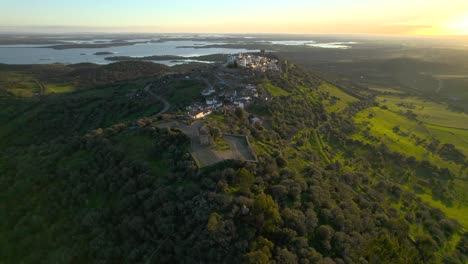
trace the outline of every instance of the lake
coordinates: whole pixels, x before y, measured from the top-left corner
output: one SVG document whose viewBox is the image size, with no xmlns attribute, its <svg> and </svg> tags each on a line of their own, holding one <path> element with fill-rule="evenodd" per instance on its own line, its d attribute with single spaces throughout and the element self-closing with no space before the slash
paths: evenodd
<svg viewBox="0 0 468 264">
<path fill-rule="evenodd" d="M 47 64 L 54 63 L 73 64 L 86 62 L 100 64 L 108 64 L 113 62 L 105 60 L 106 57 L 119 56 L 141 57 L 159 55 L 173 55 L 187 57 L 217 54 L 233 54 L 251 52 L 258 52 L 258 50 L 250 50 L 233 48 L 213 47 L 202 47 L 208 45 L 217 45 L 230 44 L 225 42 L 200 41 L 188 40 L 178 40 L 162 42 L 149 42 L 151 39 L 136 39 L 132 40 L 128 40 L 129 46 L 119 46 L 103 48 L 76 48 L 60 50 L 56 50 L 48 47 L 54 45 L 0 45 L 0 63 L 11 64 Z M 306 46 L 320 48 L 345 49 L 351 48 L 356 42 L 340 42 L 318 43 L 312 40 L 308 41 L 301 40 L 301 41 L 294 40 L 272 41 L 259 40 L 254 42 L 261 44 L 269 43 L 276 45 Z M 67 40 L 62 42 L 72 44 L 97 44 L 112 43 L 112 39 L 93 39 L 91 40 Z M 164 60 L 155 62 L 171 66 L 184 63 L 193 62 L 197 62 L 192 60 Z M 102 55 L 94 55 L 98 52 L 111 52 L 114 54 Z M 148 43 L 142 43 L 130 44 L 133 42 L 146 42 Z"/>
<path fill-rule="evenodd" d="M 45 47 L 53 45 L 0 45 L 0 63 L 11 64 L 43 64 L 58 63 L 71 64 L 87 62 L 99 64 L 108 64 L 113 62 L 105 60 L 105 57 L 118 56 L 125 56 L 140 57 L 156 55 L 174 55 L 186 57 L 216 54 L 234 54 L 242 52 L 255 52 L 251 50 L 224 48 L 191 48 L 187 46 L 200 46 L 218 44 L 226 44 L 224 43 L 216 43 L 204 41 L 168 41 L 160 43 L 140 43 L 133 45 L 102 48 L 77 48 L 61 50 L 57 50 Z M 156 62 L 171 66 L 185 62 L 181 61 L 157 61 Z M 93 54 L 97 52 L 113 52 L 114 54 L 101 56 Z M 98 41 L 88 42 L 89 43 L 95 43 Z"/>
</svg>

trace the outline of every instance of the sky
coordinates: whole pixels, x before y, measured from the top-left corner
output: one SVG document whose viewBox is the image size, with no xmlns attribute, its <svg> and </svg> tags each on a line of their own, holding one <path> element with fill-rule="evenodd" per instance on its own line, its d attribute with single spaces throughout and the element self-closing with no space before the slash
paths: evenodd
<svg viewBox="0 0 468 264">
<path fill-rule="evenodd" d="M 468 35 L 468 0 L 286 0 L 192 0 L 72 0 L 0 0 L 0 32 L 52 32 L 56 33 L 73 32 L 144 32 L 167 33 L 279 33 L 304 34 L 368 34 L 403 35 Z"/>
</svg>

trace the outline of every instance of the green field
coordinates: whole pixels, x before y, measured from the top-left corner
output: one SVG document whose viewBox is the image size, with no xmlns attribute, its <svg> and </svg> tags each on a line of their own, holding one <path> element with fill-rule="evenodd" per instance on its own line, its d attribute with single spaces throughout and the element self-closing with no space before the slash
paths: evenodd
<svg viewBox="0 0 468 264">
<path fill-rule="evenodd" d="M 468 212 L 468 206 L 465 205 L 461 203 L 457 202 L 455 206 L 449 207 L 445 205 L 440 201 L 434 200 L 430 194 L 425 193 L 423 194 L 418 194 L 416 195 L 422 199 L 422 200 L 426 202 L 431 206 L 437 208 L 438 208 L 444 212 L 449 217 L 457 220 L 464 228 L 468 228 L 468 217 L 465 212 Z"/>
<path fill-rule="evenodd" d="M 425 126 L 429 129 L 430 133 L 431 131 L 432 136 L 443 142 L 454 144 L 457 148 L 464 152 L 465 155 L 468 156 L 468 130 L 459 129 L 443 127 L 429 124 Z"/>
<path fill-rule="evenodd" d="M 328 95 L 330 97 L 326 100 L 324 100 L 324 104 L 327 111 L 330 112 L 339 112 L 345 109 L 350 103 L 354 102 L 359 101 L 358 99 L 352 96 L 338 88 L 328 83 L 322 83 L 319 87 L 319 91 L 320 91 Z M 337 98 L 337 100 L 332 100 L 333 96 Z"/>
<path fill-rule="evenodd" d="M 187 105 L 191 103 L 194 98 L 200 97 L 200 93 L 204 88 L 202 83 L 198 81 L 188 80 L 184 80 L 171 84 L 172 88 L 166 88 L 169 90 L 169 94 L 163 96 L 173 105 L 176 106 Z"/>
<path fill-rule="evenodd" d="M 435 138 L 444 143 L 449 143 L 454 145 L 468 156 L 468 114 L 455 112 L 449 110 L 446 105 L 413 97 L 407 98 L 402 98 L 395 96 L 380 96 L 376 99 L 380 102 L 380 104 L 388 107 L 391 112 L 402 114 L 409 110 L 416 114 L 416 119 L 423 122 L 429 132 L 431 137 Z"/>
<path fill-rule="evenodd" d="M 370 89 L 381 93 L 398 94 L 403 94 L 403 92 L 402 91 L 390 88 L 378 87 L 370 87 Z"/>
<path fill-rule="evenodd" d="M 154 143 L 154 139 L 148 136 L 140 135 L 133 133 L 122 133 L 115 138 L 118 143 L 119 141 L 118 148 L 125 153 L 131 158 L 145 163 L 151 170 L 155 175 L 163 176 L 167 174 L 168 170 L 167 166 L 160 160 L 154 158 L 152 151 Z"/>
<path fill-rule="evenodd" d="M 428 151 L 423 144 L 418 144 L 415 138 L 424 139 L 428 142 L 432 139 L 432 135 L 425 125 L 409 119 L 403 116 L 393 112 L 376 107 L 364 110 L 355 116 L 355 122 L 361 126 L 361 132 L 369 128 L 369 133 L 379 139 L 379 142 L 372 141 L 365 137 L 363 133 L 358 133 L 353 136 L 356 139 L 373 144 L 385 143 L 391 151 L 402 153 L 408 156 L 412 156 L 419 160 L 427 160 L 442 167 L 446 167 L 452 170 L 456 175 L 460 171 L 460 166 L 451 161 L 445 160 L 438 155 Z M 394 132 L 395 126 L 399 127 L 399 133 Z M 452 142 L 443 142 L 447 144 Z"/>
<path fill-rule="evenodd" d="M 30 97 L 39 91 L 39 87 L 37 82 L 32 74 L 27 74 L 18 72 L 8 71 L 2 71 L 0 74 L 0 88 L 16 96 L 21 97 Z"/>
<path fill-rule="evenodd" d="M 44 94 L 51 94 L 66 93 L 75 91 L 77 89 L 73 85 L 66 83 L 42 82 L 37 79 L 34 74 L 30 74 L 21 72 L 8 71 L 0 72 L 0 88 L 15 96 L 22 97 L 31 97 L 35 95 L 39 95 L 40 91 L 40 82 L 44 85 L 45 89 Z"/>
<path fill-rule="evenodd" d="M 49 83 L 45 85 L 46 91 L 45 89 L 45 94 L 52 94 L 65 93 L 72 92 L 76 90 L 76 87 L 73 86 L 65 83 Z"/>
<path fill-rule="evenodd" d="M 445 167 L 452 171 L 460 179 L 455 179 L 454 186 L 452 190 L 456 198 L 453 206 L 448 206 L 441 202 L 433 199 L 431 194 L 418 194 L 421 198 L 432 206 L 436 207 L 442 210 L 449 216 L 456 219 L 466 227 L 468 227 L 468 220 L 463 213 L 467 210 L 466 206 L 467 198 L 464 193 L 468 187 L 468 183 L 466 179 L 468 172 L 465 170 L 460 172 L 462 165 L 444 159 L 440 156 L 427 150 L 423 144 L 419 144 L 415 138 L 424 139 L 428 142 L 434 137 L 445 143 L 452 143 L 459 147 L 457 143 L 454 139 L 456 138 L 466 149 L 468 137 L 464 137 L 463 133 L 468 133 L 468 131 L 442 128 L 435 126 L 426 125 L 410 119 L 396 113 L 376 107 L 364 110 L 355 116 L 355 121 L 360 128 L 360 132 L 354 135 L 353 138 L 376 146 L 384 143 L 393 152 L 402 153 L 408 157 L 412 156 L 419 160 L 426 160 L 441 167 Z M 364 131 L 377 138 L 377 141 L 371 139 L 366 136 Z M 397 125 L 399 129 L 397 133 L 393 130 Z M 458 137 L 451 137 L 452 133 Z"/>
<path fill-rule="evenodd" d="M 468 114 L 450 111 L 447 105 L 426 100 L 415 97 L 404 97 L 404 98 L 396 96 L 378 96 L 377 100 L 380 104 L 388 107 L 391 111 L 404 113 L 409 110 L 416 114 L 418 120 L 429 124 L 453 128 L 468 129 Z"/>
<path fill-rule="evenodd" d="M 398 125 L 402 132 L 411 132 L 419 137 L 429 139 L 430 135 L 425 127 L 420 125 L 417 123 L 395 113 L 381 109 L 377 107 L 372 107 L 374 108 L 367 109 L 357 114 L 355 120 L 357 124 L 363 124 L 367 123 L 371 134 L 380 138 L 381 142 L 386 143 L 391 150 L 398 152 L 405 153 L 409 156 L 413 156 L 421 160 L 428 159 L 430 154 L 421 146 L 416 146 L 415 143 L 409 136 L 405 137 L 393 132 L 393 128 Z M 354 135 L 361 140 L 368 141 L 362 134 Z M 373 118 L 368 116 L 373 115 Z"/>
<path fill-rule="evenodd" d="M 290 93 L 270 83 L 266 83 L 265 82 L 264 87 L 271 96 L 275 97 L 288 96 L 289 94 Z"/>
</svg>

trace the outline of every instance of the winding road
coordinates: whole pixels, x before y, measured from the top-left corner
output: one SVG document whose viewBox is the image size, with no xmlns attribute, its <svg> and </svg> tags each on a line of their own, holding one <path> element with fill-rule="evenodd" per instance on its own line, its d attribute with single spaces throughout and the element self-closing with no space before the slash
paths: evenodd
<svg viewBox="0 0 468 264">
<path fill-rule="evenodd" d="M 170 103 L 165 99 L 160 96 L 156 95 L 155 93 L 150 90 L 150 88 L 152 85 L 151 83 L 144 88 L 145 91 L 149 93 L 153 96 L 158 100 L 162 102 L 163 102 L 164 106 L 162 110 L 160 111 L 155 115 L 156 117 L 161 115 L 167 112 L 170 108 Z"/>
</svg>

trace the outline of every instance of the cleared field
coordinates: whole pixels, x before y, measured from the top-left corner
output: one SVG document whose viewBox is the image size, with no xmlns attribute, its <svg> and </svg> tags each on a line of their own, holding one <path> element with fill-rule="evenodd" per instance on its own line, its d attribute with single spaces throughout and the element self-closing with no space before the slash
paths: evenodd
<svg viewBox="0 0 468 264">
<path fill-rule="evenodd" d="M 455 79 L 468 78 L 468 75 L 464 75 L 450 74 L 438 74 L 440 75 L 435 74 L 437 75 L 432 75 L 434 78 L 439 79 Z"/>
<path fill-rule="evenodd" d="M 197 122 L 191 125 L 176 121 L 165 121 L 157 124 L 158 127 L 163 128 L 175 128 L 180 130 L 191 139 L 191 154 L 198 167 L 202 168 L 216 164 L 226 160 L 239 160 L 243 161 L 256 162 L 257 159 L 250 145 L 246 136 L 238 135 L 225 134 L 211 146 L 204 146 L 200 145 L 198 135 L 198 129 L 204 124 L 201 122 Z"/>
<path fill-rule="evenodd" d="M 454 145 L 459 149 L 464 152 L 464 153 L 468 158 L 468 130 L 450 128 L 433 125 L 428 124 L 426 126 L 434 137 L 441 141 L 441 142 L 450 143 Z"/>
<path fill-rule="evenodd" d="M 117 137 L 119 143 L 118 147 L 124 152 L 134 159 L 145 162 L 153 172 L 157 175 L 165 175 L 168 171 L 167 166 L 160 161 L 154 160 L 152 153 L 153 139 L 150 137 L 132 134 L 130 133 L 123 133 Z"/>
<path fill-rule="evenodd" d="M 389 146 L 389 148 L 395 151 L 405 153 L 409 156 L 413 156 L 421 160 L 427 158 L 428 152 L 421 146 L 416 146 L 414 141 L 408 136 L 405 137 L 398 134 L 393 131 L 395 126 L 399 126 L 401 131 L 405 133 L 410 131 L 419 137 L 429 139 L 430 135 L 425 128 L 417 123 L 395 113 L 375 107 L 362 111 L 356 115 L 355 120 L 358 124 L 368 123 L 368 127 L 370 128 L 370 134 L 376 136 Z M 354 136 L 362 140 L 368 141 L 362 134 Z"/>
<path fill-rule="evenodd" d="M 35 93 L 34 89 L 28 88 L 9 88 L 11 89 L 7 89 L 7 91 L 15 96 L 20 97 L 32 97 Z"/>
<path fill-rule="evenodd" d="M 449 207 L 443 204 L 441 201 L 435 200 L 432 197 L 432 195 L 424 193 L 425 194 L 417 194 L 418 198 L 419 197 L 430 205 L 443 211 L 449 217 L 457 220 L 464 228 L 468 228 L 468 217 L 466 214 L 467 210 L 468 212 L 468 207 L 465 205 L 461 203 L 457 202 L 455 206 Z"/>
<path fill-rule="evenodd" d="M 196 98 L 200 96 L 200 92 L 205 88 L 205 84 L 199 81 L 195 80 L 185 80 L 172 84 L 168 84 L 172 86 L 170 89 L 168 86 L 169 93 L 162 95 L 174 106 L 187 105 L 191 103 L 193 98 Z"/>
<path fill-rule="evenodd" d="M 429 189 L 427 194 L 419 194 L 417 195 L 432 206 L 436 207 L 444 211 L 448 216 L 456 219 L 466 227 L 468 223 L 468 219 L 465 215 L 467 203 L 466 190 L 468 187 L 468 181 L 465 180 L 468 175 L 468 170 L 462 170 L 462 165 L 444 159 L 440 156 L 427 150 L 424 146 L 426 144 L 420 144 L 421 140 L 426 140 L 427 144 L 434 137 L 438 139 L 443 143 L 449 143 L 456 144 L 455 138 L 466 146 L 467 137 L 462 133 L 468 133 L 468 131 L 462 130 L 442 128 L 436 126 L 426 125 L 417 121 L 411 120 L 403 116 L 393 112 L 376 107 L 364 110 L 355 116 L 355 121 L 359 125 L 360 131 L 351 137 L 376 146 L 384 143 L 391 151 L 401 153 L 407 156 L 412 156 L 419 160 L 426 160 L 443 168 L 448 168 L 456 177 L 452 189 L 455 200 L 453 206 L 449 206 L 437 200 L 433 200 Z M 374 139 L 369 138 L 366 134 L 374 136 Z M 458 149 L 460 145 L 456 145 Z"/>
<path fill-rule="evenodd" d="M 39 91 L 39 87 L 37 83 L 32 75 L 16 72 L 9 71 L 0 72 L 0 88 L 16 96 L 23 97 L 31 97 L 35 93 Z"/>
<path fill-rule="evenodd" d="M 0 72 L 0 88 L 16 96 L 21 97 L 31 97 L 36 94 L 40 93 L 40 86 L 36 78 L 32 74 L 28 74 L 19 72 L 5 71 L 7 72 Z M 45 89 L 44 94 L 52 94 L 72 92 L 77 88 L 70 84 L 66 83 L 43 83 Z"/>
<path fill-rule="evenodd" d="M 63 93 L 72 92 L 76 90 L 76 88 L 68 84 L 50 83 L 45 85 L 45 94 L 52 94 Z"/>
<path fill-rule="evenodd" d="M 197 150 L 191 152 L 191 154 L 196 163 L 199 168 L 201 168 L 213 165 L 223 161 L 224 159 L 220 158 L 213 150 L 208 148 L 206 148 Z"/>
<path fill-rule="evenodd" d="M 266 83 L 264 86 L 264 87 L 271 96 L 276 97 L 284 96 L 288 96 L 290 93 L 270 83 Z"/>
<path fill-rule="evenodd" d="M 355 122 L 361 126 L 361 132 L 354 134 L 353 138 L 372 144 L 377 145 L 381 143 L 385 143 L 391 151 L 402 153 L 408 156 L 412 156 L 419 160 L 427 160 L 439 165 L 439 166 L 448 168 L 453 172 L 458 175 L 461 167 L 453 162 L 445 160 L 438 155 L 426 150 L 422 144 L 418 144 L 416 137 L 420 140 L 430 141 L 432 137 L 430 132 L 425 125 L 409 119 L 396 113 L 376 107 L 373 107 L 360 112 L 355 117 Z M 369 133 L 377 138 L 379 141 L 373 141 L 366 137 L 363 132 L 369 127 Z M 397 125 L 400 131 L 397 133 L 393 130 Z"/>
<path fill-rule="evenodd" d="M 402 98 L 395 96 L 379 96 L 378 99 L 381 105 L 385 105 L 392 111 L 398 113 L 404 113 L 409 110 L 410 110 L 417 115 L 417 119 L 425 123 L 425 127 L 429 130 L 431 136 L 437 139 L 443 143 L 449 143 L 454 145 L 468 156 L 468 115 L 464 113 L 459 113 L 451 111 L 443 104 L 436 103 L 431 101 L 426 101 L 422 99 L 413 97 L 407 98 Z M 405 122 L 401 120 L 395 120 L 399 122 Z"/>
<path fill-rule="evenodd" d="M 377 99 L 380 104 L 388 107 L 391 111 L 404 113 L 410 110 L 417 115 L 416 119 L 429 124 L 453 128 L 468 129 L 468 114 L 450 111 L 447 105 L 421 99 L 420 98 L 412 97 L 384 96 L 378 96 Z"/>
<path fill-rule="evenodd" d="M 196 144 L 192 144 L 192 150 L 191 154 L 197 164 L 198 167 L 201 168 L 213 165 L 226 160 L 236 160 L 245 161 L 256 162 L 257 160 L 250 146 L 246 137 L 239 135 L 234 135 L 224 134 L 223 139 L 228 143 L 228 148 L 221 150 L 215 146 L 210 146 L 204 147 L 196 146 Z"/>
<path fill-rule="evenodd" d="M 324 104 L 327 111 L 330 112 L 339 112 L 345 109 L 350 103 L 354 102 L 359 101 L 358 99 L 348 94 L 335 86 L 332 85 L 327 83 L 322 83 L 319 87 L 319 91 L 324 92 L 322 93 L 328 94 L 328 99 L 324 100 Z"/>
<path fill-rule="evenodd" d="M 396 94 L 402 94 L 405 92 L 402 92 L 402 91 L 390 88 L 378 87 L 370 87 L 370 89 L 375 91 L 383 93 Z"/>
<path fill-rule="evenodd" d="M 233 159 L 237 159 L 247 161 L 257 161 L 257 160 L 248 142 L 247 136 L 237 135 L 224 134 L 223 137 L 228 143 L 230 147 L 232 154 L 231 158 Z"/>
</svg>

